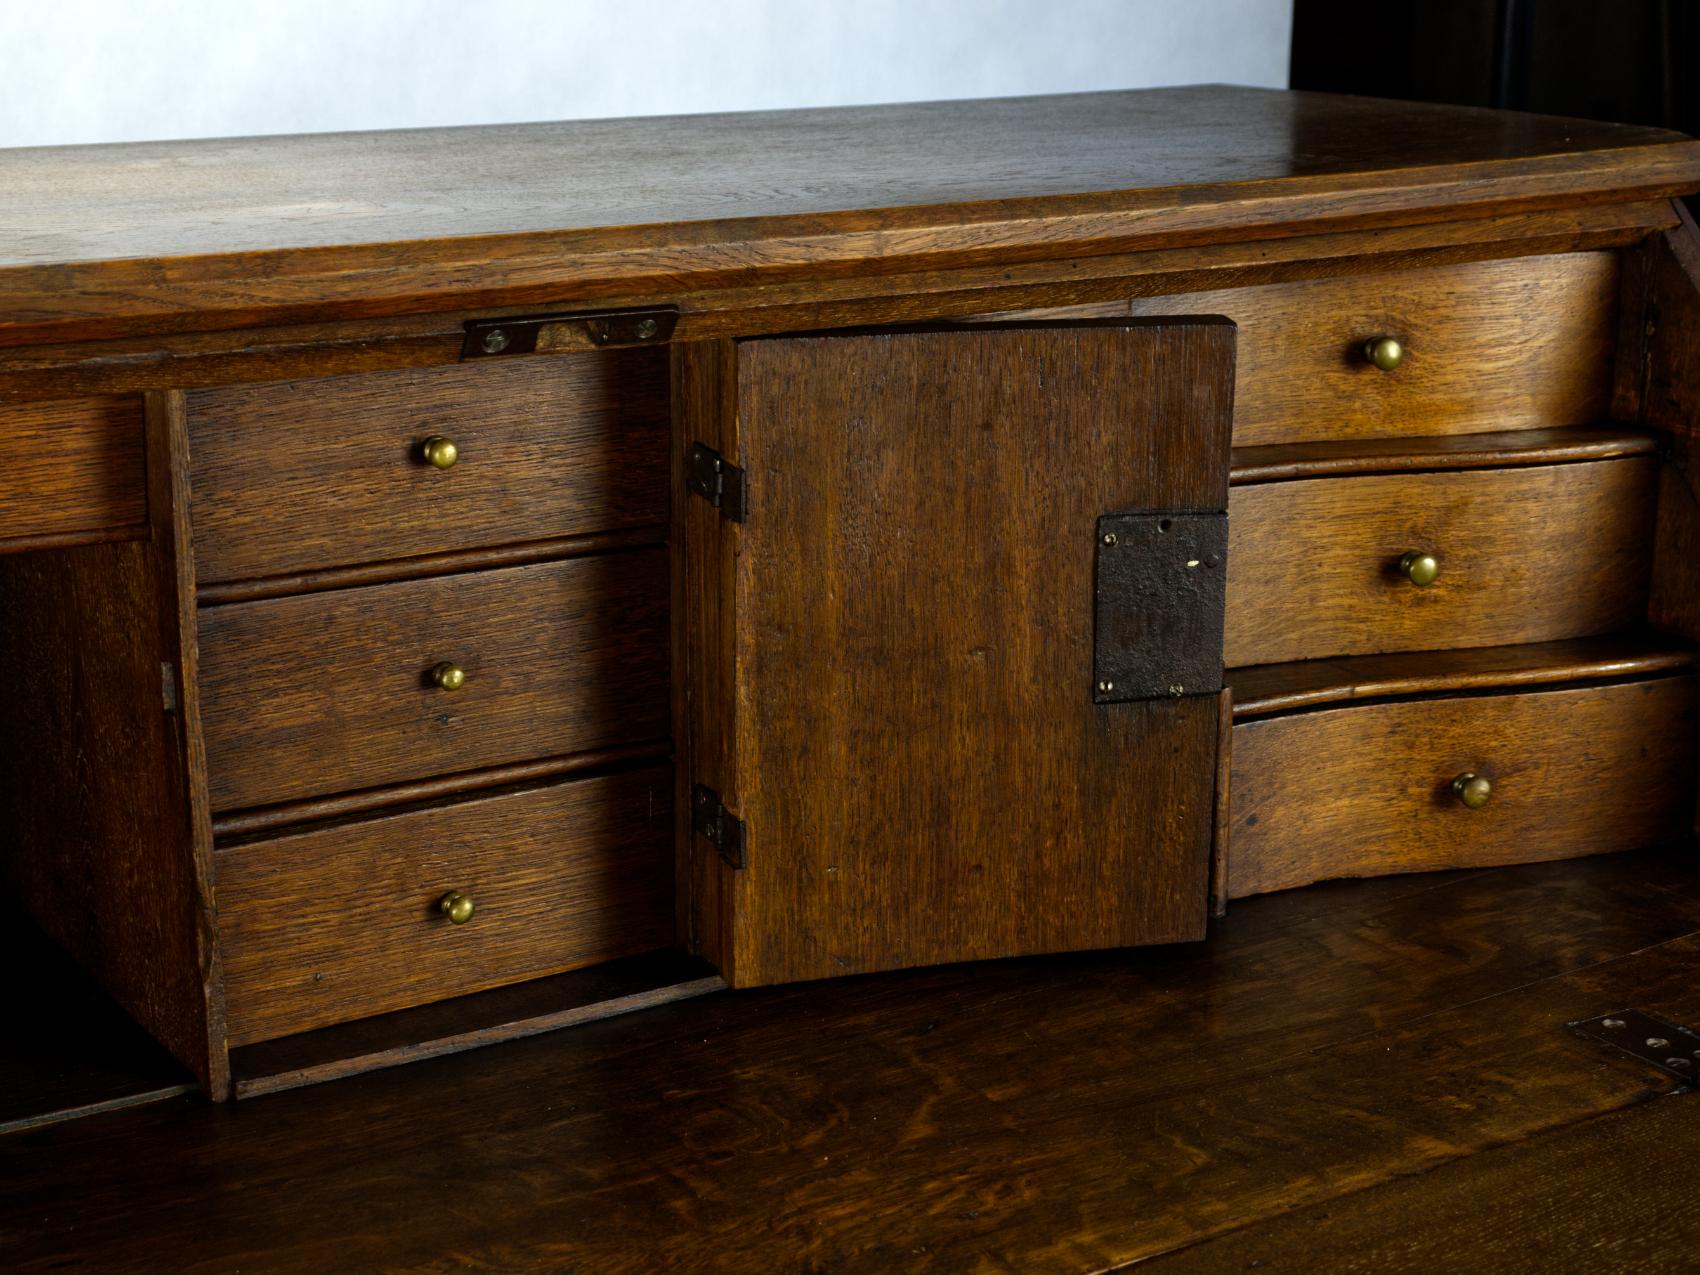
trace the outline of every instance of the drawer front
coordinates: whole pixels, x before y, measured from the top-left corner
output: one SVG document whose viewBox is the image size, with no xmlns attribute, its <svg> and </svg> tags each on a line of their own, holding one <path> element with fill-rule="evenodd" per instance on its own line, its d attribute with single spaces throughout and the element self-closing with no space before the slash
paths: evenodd
<svg viewBox="0 0 1700 1275">
<path fill-rule="evenodd" d="M 147 507 L 142 400 L 137 395 L 28 403 L 0 407 L 0 551 L 37 545 L 61 545 L 120 538 L 146 538 Z"/>
<path fill-rule="evenodd" d="M 668 381 L 665 350 L 638 349 L 207 390 L 188 396 L 197 575 L 207 583 L 665 523 L 667 516 Z M 453 440 L 458 454 L 451 468 L 439 469 L 424 459 L 424 442 L 437 437 Z"/>
<path fill-rule="evenodd" d="M 1225 659 L 1232 666 L 1357 654 L 1525 643 L 1595 634 L 1637 623 L 1644 617 L 1658 466 L 1653 456 L 1619 460 L 1515 469 L 1317 479 L 1241 486 L 1231 490 Z M 1411 551 L 1435 556 L 1440 573 L 1421 588 L 1400 572 L 1400 561 Z"/>
<path fill-rule="evenodd" d="M 1582 424 L 1604 418 L 1608 404 L 1618 281 L 1617 258 L 1611 253 L 1581 253 L 1439 267 L 1420 270 L 1136 299 L 1134 315 L 1224 314 L 1239 324 L 1234 432 L 1235 446 L 1335 439 L 1458 434 L 1531 427 Z M 1386 335 L 1403 343 L 1404 359 L 1392 372 L 1379 370 L 1362 353 L 1366 342 Z"/>
<path fill-rule="evenodd" d="M 200 615 L 201 689 L 211 799 L 216 810 L 236 809 L 667 737 L 668 732 L 667 558 L 658 548 L 543 564 L 207 608 Z M 450 662 L 465 673 L 460 688 L 446 691 L 432 681 L 432 669 Z"/>
<path fill-rule="evenodd" d="M 1244 721 L 1232 728 L 1228 893 L 1240 897 L 1331 878 L 1539 861 L 1655 845 L 1687 835 L 1693 824 L 1700 720 L 1700 677 L 1689 676 L 1540 692 L 1373 704 Z M 1480 809 L 1466 808 L 1452 786 L 1465 773 L 1486 776 L 1492 792 Z"/>
<path fill-rule="evenodd" d="M 671 768 L 663 766 L 617 776 L 568 782 L 304 832 L 217 852 L 215 874 L 231 1043 L 238 1045 L 458 995 L 666 946 L 672 940 Z M 451 891 L 471 896 L 474 914 L 463 924 L 452 924 L 439 903 Z"/>
</svg>

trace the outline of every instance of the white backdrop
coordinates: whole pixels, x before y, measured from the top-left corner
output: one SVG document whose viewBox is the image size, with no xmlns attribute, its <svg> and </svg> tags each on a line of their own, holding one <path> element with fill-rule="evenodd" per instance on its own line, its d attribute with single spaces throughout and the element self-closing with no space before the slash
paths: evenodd
<svg viewBox="0 0 1700 1275">
<path fill-rule="evenodd" d="M 1292 0 L 233 0 L 0 0 L 0 146 L 422 126 L 1023 94 L 1215 81 L 1281 87 L 1286 83 Z"/>
</svg>

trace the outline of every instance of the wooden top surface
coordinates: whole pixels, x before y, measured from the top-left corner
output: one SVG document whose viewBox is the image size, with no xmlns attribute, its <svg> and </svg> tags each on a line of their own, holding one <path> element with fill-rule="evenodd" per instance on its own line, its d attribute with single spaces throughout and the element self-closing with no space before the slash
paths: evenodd
<svg viewBox="0 0 1700 1275">
<path fill-rule="evenodd" d="M 276 317 L 444 308 L 444 294 L 482 290 L 481 305 L 557 295 L 665 294 L 700 284 L 742 284 L 836 266 L 889 269 L 1142 247 L 1417 220 L 1606 198 L 1656 197 L 1700 187 L 1700 144 L 1667 131 L 1453 107 L 1218 86 L 1060 96 L 723 115 L 0 151 L 0 344 L 35 325 L 107 319 L 130 331 L 222 326 L 184 316 L 220 312 L 232 326 Z"/>
<path fill-rule="evenodd" d="M 8 1271 L 428 1271 L 925 1273 L 1163 1271 L 1416 1272 L 1689 1271 L 1700 1236 L 1700 1195 L 1682 1164 L 1700 1120 L 1609 1136 L 1598 1123 L 1625 1108 L 1700 1105 L 1683 1082 L 1570 1034 L 1565 1023 L 1636 1005 L 1678 1024 L 1700 1022 L 1700 896 L 1688 847 L 1474 873 L 1422 874 L 1327 885 L 1235 903 L 1206 943 L 964 965 L 702 997 L 556 1033 L 244 1102 L 231 1112 L 188 1098 L 0 1137 L 0 1248 Z M 13 1017 L 30 1040 L 42 1035 L 35 1019 Z"/>
</svg>

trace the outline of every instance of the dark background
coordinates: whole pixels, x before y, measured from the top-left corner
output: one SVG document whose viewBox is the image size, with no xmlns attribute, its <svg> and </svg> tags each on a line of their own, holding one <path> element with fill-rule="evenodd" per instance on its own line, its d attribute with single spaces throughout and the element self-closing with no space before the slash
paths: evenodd
<svg viewBox="0 0 1700 1275">
<path fill-rule="evenodd" d="M 1292 88 L 1495 107 L 1665 127 L 1700 135 L 1700 0 L 1295 0 L 1290 70 Z"/>
</svg>

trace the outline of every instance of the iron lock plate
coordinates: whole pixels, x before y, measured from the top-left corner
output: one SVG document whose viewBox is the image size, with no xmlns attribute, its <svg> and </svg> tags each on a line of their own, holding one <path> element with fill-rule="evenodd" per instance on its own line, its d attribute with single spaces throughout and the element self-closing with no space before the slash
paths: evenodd
<svg viewBox="0 0 1700 1275">
<path fill-rule="evenodd" d="M 1222 687 L 1227 535 L 1227 513 L 1140 513 L 1107 514 L 1097 521 L 1093 696 L 1097 704 L 1219 693 Z"/>
</svg>

